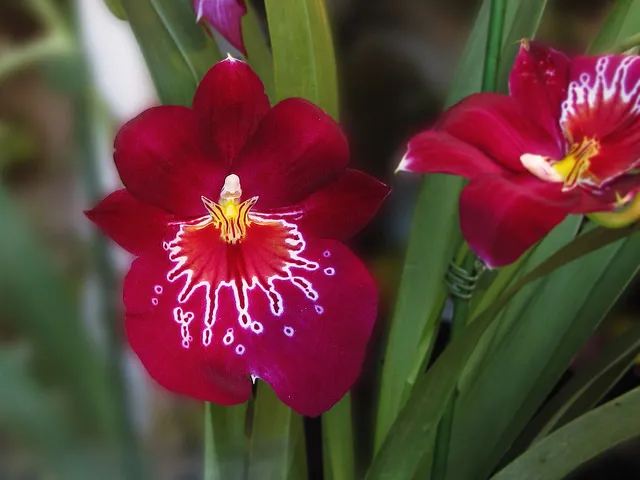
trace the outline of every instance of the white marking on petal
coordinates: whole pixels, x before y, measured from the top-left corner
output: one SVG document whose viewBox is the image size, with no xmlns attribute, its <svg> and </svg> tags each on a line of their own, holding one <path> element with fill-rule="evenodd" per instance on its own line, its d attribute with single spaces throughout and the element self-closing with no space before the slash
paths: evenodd
<svg viewBox="0 0 640 480">
<path fill-rule="evenodd" d="M 238 344 L 235 349 L 236 354 L 241 355 L 243 355 L 244 354 L 246 350 L 243 344 Z"/>
<path fill-rule="evenodd" d="M 323 314 L 324 313 L 324 309 L 323 307 L 319 305 L 315 305 L 314 307 L 316 312 L 319 314 Z"/>
<path fill-rule="evenodd" d="M 229 328 L 223 338 L 223 342 L 225 346 L 227 346 L 231 345 L 234 341 L 234 339 L 233 328 Z"/>
<path fill-rule="evenodd" d="M 293 328 L 289 326 L 285 326 L 283 329 L 283 333 L 287 336 L 289 337 L 293 337 L 294 335 L 294 330 Z"/>
<path fill-rule="evenodd" d="M 331 276 L 335 275 L 336 272 L 334 268 L 332 267 L 328 267 L 324 269 L 324 273 L 329 276 Z"/>
</svg>

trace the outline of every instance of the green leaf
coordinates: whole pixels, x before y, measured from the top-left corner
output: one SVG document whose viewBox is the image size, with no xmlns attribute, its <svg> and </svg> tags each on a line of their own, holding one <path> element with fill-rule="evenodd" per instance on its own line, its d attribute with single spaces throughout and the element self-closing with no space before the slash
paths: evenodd
<svg viewBox="0 0 640 480">
<path fill-rule="evenodd" d="M 275 83 L 275 96 L 277 101 L 290 97 L 301 97 L 313 102 L 334 118 L 338 118 L 339 111 L 336 66 L 333 43 L 325 3 L 321 0 L 266 0 L 265 2 L 273 55 Z"/>
<path fill-rule="evenodd" d="M 420 374 L 415 371 L 414 364 L 422 365 L 424 359 L 432 347 L 438 327 L 440 312 L 446 299 L 446 288 L 443 281 L 447 267 L 456 250 L 456 239 L 460 238 L 457 216 L 457 198 L 462 187 L 461 178 L 441 175 L 430 175 L 424 179 L 414 216 L 408 250 L 406 255 L 399 294 L 391 325 L 382 374 L 382 382 L 379 395 L 375 440 L 376 451 L 381 445 L 388 431 L 405 402 L 413 383 L 411 376 Z M 416 333 L 423 331 L 422 338 Z M 439 226 L 434 230 L 433 225 Z"/>
<path fill-rule="evenodd" d="M 322 415 L 323 447 L 323 458 L 325 478 L 329 480 L 349 480 L 357 478 L 354 455 L 355 446 L 352 428 L 342 428 L 346 424 L 350 425 L 352 421 L 352 406 L 350 394 L 346 394 L 331 410 Z"/>
<path fill-rule="evenodd" d="M 629 369 L 635 361 L 640 350 L 640 325 L 636 325 L 618 336 L 614 341 L 609 344 L 599 356 L 588 365 L 579 370 L 575 376 L 562 387 L 535 417 L 520 436 L 510 453 L 512 458 L 526 449 L 530 444 L 535 443 L 548 435 L 553 431 L 582 415 L 595 406 Z"/>
<path fill-rule="evenodd" d="M 148 66 L 161 103 L 187 106 L 191 104 L 197 85 L 208 69 L 220 59 L 220 54 L 213 40 L 197 24 L 190 0 L 122 0 L 125 12 Z"/>
<path fill-rule="evenodd" d="M 492 480 L 561 480 L 577 468 L 610 449 L 640 436 L 640 388 L 636 388 L 622 396 L 586 414 L 550 435 L 533 446 L 522 455 L 492 478 Z"/>
<path fill-rule="evenodd" d="M 488 476 L 498 462 L 557 382 L 574 356 L 605 316 L 636 272 L 640 263 L 640 236 L 636 235 L 586 255 L 579 261 L 555 271 L 544 283 L 494 351 L 489 362 L 480 370 L 472 388 L 464 393 L 460 400 L 454 430 L 454 444 L 449 464 L 453 478 L 462 480 Z M 459 463 L 464 458 L 464 466 Z"/>
<path fill-rule="evenodd" d="M 272 54 L 267 44 L 267 37 L 262 30 L 257 13 L 250 2 L 247 5 L 248 10 L 246 15 L 242 19 L 242 27 L 243 39 L 247 53 L 247 61 L 263 82 L 265 86 L 265 91 L 273 104 L 275 100 L 275 90 Z"/>
<path fill-rule="evenodd" d="M 612 5 L 611 9 L 597 35 L 592 42 L 588 49 L 589 53 L 594 54 L 606 52 L 612 50 L 626 38 L 639 32 L 640 30 L 640 1 L 636 0 L 616 0 Z"/>
<path fill-rule="evenodd" d="M 294 454 L 298 441 L 304 441 L 303 425 L 301 417 L 280 401 L 268 384 L 260 381 L 254 407 L 249 456 L 248 480 L 282 480 L 288 478 L 294 464 Z"/>
<path fill-rule="evenodd" d="M 419 378 L 405 406 L 399 413 L 384 442 L 377 453 L 367 475 L 367 480 L 398 479 L 413 478 L 417 471 L 427 465 L 433 450 L 432 438 L 457 384 L 457 380 L 468 358 L 480 338 L 492 323 L 497 311 L 491 310 L 480 316 L 465 329 L 455 341 L 450 344 L 426 374 Z"/>
<path fill-rule="evenodd" d="M 244 480 L 244 475 L 246 455 L 245 428 L 245 414 L 247 410 L 247 404 L 242 404 L 231 406 L 218 405 L 205 402 L 205 425 L 204 480 L 216 480 L 220 479 L 231 480 Z"/>
<path fill-rule="evenodd" d="M 520 257 L 524 260 L 515 274 L 510 287 L 502 296 L 498 297 L 499 301 L 508 301 L 494 324 L 482 338 L 464 370 L 459 383 L 460 390 L 467 391 L 478 378 L 477 372 L 482 371 L 487 360 L 505 335 L 520 317 L 531 301 L 545 285 L 540 272 L 545 272 L 545 265 L 555 264 L 554 259 L 556 255 L 573 242 L 582 220 L 580 216 L 570 216 L 555 228 L 536 246 L 529 253 L 526 257 Z M 529 283 L 522 282 L 525 277 L 529 279 Z"/>
<path fill-rule="evenodd" d="M 122 20 L 126 20 L 126 14 L 122 4 L 123 0 L 104 0 L 105 4 L 114 16 Z"/>
</svg>

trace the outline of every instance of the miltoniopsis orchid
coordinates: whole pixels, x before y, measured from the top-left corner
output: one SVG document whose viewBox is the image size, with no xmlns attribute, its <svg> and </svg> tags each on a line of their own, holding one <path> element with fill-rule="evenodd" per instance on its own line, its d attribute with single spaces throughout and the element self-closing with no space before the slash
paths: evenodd
<svg viewBox="0 0 640 480">
<path fill-rule="evenodd" d="M 246 56 L 246 52 L 242 37 L 241 19 L 247 12 L 247 8 L 244 0 L 193 0 L 193 5 L 197 18 L 198 23 L 204 20 L 214 28 L 235 48 Z"/>
<path fill-rule="evenodd" d="M 523 41 L 509 79 L 510 96 L 484 92 L 468 97 L 447 111 L 433 129 L 420 133 L 410 140 L 407 152 L 397 169 L 411 172 L 456 174 L 471 179 L 460 197 L 460 222 L 463 233 L 471 248 L 491 267 L 501 266 L 514 261 L 568 215 L 614 210 L 627 204 L 640 186 L 640 177 L 635 173 L 640 157 L 640 57 L 632 55 L 609 55 L 569 58 L 560 52 L 529 41 Z"/>
<path fill-rule="evenodd" d="M 115 140 L 115 162 L 125 188 L 110 195 L 87 215 L 124 249 L 137 256 L 124 282 L 127 339 L 152 377 L 170 391 L 221 404 L 233 404 L 246 401 L 256 377 L 269 383 L 282 401 L 304 415 L 316 416 L 331 407 L 351 387 L 359 373 L 377 311 L 377 290 L 366 268 L 341 242 L 354 234 L 370 220 L 389 191 L 385 185 L 359 171 L 347 169 L 348 145 L 338 125 L 320 109 L 303 99 L 286 99 L 271 108 L 261 82 L 246 63 L 230 58 L 212 67 L 199 86 L 191 108 L 164 105 L 149 109 L 122 127 Z"/>
</svg>

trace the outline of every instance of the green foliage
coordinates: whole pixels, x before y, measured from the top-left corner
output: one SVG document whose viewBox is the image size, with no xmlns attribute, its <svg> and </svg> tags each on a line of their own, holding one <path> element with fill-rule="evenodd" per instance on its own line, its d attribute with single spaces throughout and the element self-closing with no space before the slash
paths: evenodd
<svg viewBox="0 0 640 480">
<path fill-rule="evenodd" d="M 140 46 L 161 102 L 167 104 L 190 106 L 198 83 L 211 66 L 220 60 L 220 54 L 215 43 L 202 28 L 196 28 L 195 16 L 190 0 L 122 0 L 123 9 Z"/>
<path fill-rule="evenodd" d="M 640 417 L 637 413 L 640 408 L 640 388 L 637 388 L 586 414 L 553 433 L 533 446 L 521 456 L 492 478 L 492 480 L 561 480 L 578 467 L 610 449 L 636 437 L 640 431 Z"/>
</svg>

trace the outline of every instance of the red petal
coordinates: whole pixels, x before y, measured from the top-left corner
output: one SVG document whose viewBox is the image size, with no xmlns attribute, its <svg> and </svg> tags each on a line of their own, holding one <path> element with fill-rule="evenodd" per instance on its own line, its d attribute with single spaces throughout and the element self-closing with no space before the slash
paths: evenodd
<svg viewBox="0 0 640 480">
<path fill-rule="evenodd" d="M 199 22 L 203 17 L 210 24 L 234 47 L 246 55 L 246 51 L 243 42 L 241 28 L 241 18 L 248 12 L 243 0 L 193 0 L 193 5 Z"/>
<path fill-rule="evenodd" d="M 573 60 L 567 97 L 562 109 L 561 125 L 569 139 L 579 143 L 584 137 L 599 139 L 601 147 L 599 155 L 590 159 L 589 171 L 601 181 L 605 182 L 637 167 L 639 163 L 640 153 L 640 62 L 635 55 L 608 55 L 593 57 L 579 57 Z"/>
<path fill-rule="evenodd" d="M 258 376 L 269 383 L 283 402 L 299 413 L 309 416 L 317 416 L 332 407 L 352 386 L 360 372 L 366 348 L 377 313 L 377 294 L 375 285 L 363 264 L 343 244 L 328 240 L 312 240 L 307 244 L 306 257 L 321 263 L 321 269 L 305 274 L 319 296 L 314 306 L 299 290 L 289 283 L 282 284 L 281 290 L 285 303 L 285 311 L 279 319 L 272 318 L 273 324 L 267 331 L 264 339 L 256 343 L 255 368 Z M 256 305 L 261 311 L 266 311 L 264 300 Z"/>
<path fill-rule="evenodd" d="M 500 267 L 513 262 L 564 219 L 578 200 L 572 192 L 562 193 L 560 184 L 547 183 L 529 175 L 510 175 L 508 176 L 489 176 L 472 181 L 463 191 L 460 198 L 460 220 L 462 232 L 470 246 L 486 264 L 492 267 Z"/>
<path fill-rule="evenodd" d="M 469 96 L 448 110 L 439 125 L 444 130 L 461 140 L 475 146 L 494 159 L 513 171 L 520 172 L 525 170 L 520 161 L 520 156 L 526 152 L 556 158 L 562 158 L 564 152 L 560 151 L 551 133 L 545 131 L 528 117 L 518 102 L 511 97 L 492 93 L 481 93 Z"/>
<path fill-rule="evenodd" d="M 220 349 L 206 348 L 197 338 L 186 349 L 182 343 L 181 331 L 186 331 L 187 337 L 190 329 L 186 323 L 194 315 L 199 315 L 192 323 L 198 323 L 202 321 L 203 301 L 201 295 L 186 304 L 176 302 L 182 286 L 180 282 L 172 283 L 165 278 L 169 268 L 168 259 L 146 255 L 134 261 L 124 283 L 124 298 L 126 309 L 126 331 L 129 342 L 150 375 L 161 385 L 172 392 L 198 399 L 226 405 L 244 402 L 250 397 L 251 382 L 246 372 L 246 365 L 238 357 L 225 355 Z"/>
<path fill-rule="evenodd" d="M 283 213 L 292 212 L 299 218 L 296 222 L 300 229 L 306 234 L 322 238 L 345 240 L 353 236 L 369 223 L 390 191 L 389 187 L 370 176 L 360 171 L 348 169 L 339 179 L 312 194 L 295 206 L 273 211 L 274 214 L 279 211 Z"/>
<path fill-rule="evenodd" d="M 139 201 L 129 193 L 125 188 L 112 193 L 92 209 L 86 212 L 87 217 L 97 225 L 107 235 L 126 250 L 135 255 L 139 255 L 146 250 L 160 245 L 166 232 L 168 223 L 174 221 L 174 217 L 168 214 L 162 210 Z"/>
<path fill-rule="evenodd" d="M 328 409 L 346 393 L 358 376 L 377 310 L 377 294 L 372 280 L 362 263 L 345 247 L 336 241 L 304 238 L 294 224 L 271 215 L 254 214 L 243 242 L 233 245 L 222 242 L 218 229 L 205 217 L 198 222 L 173 226 L 172 238 L 154 252 L 148 252 L 137 261 L 126 281 L 127 332 L 132 346 L 152 376 L 168 389 L 197 398 L 222 403 L 242 402 L 248 396 L 248 375 L 254 375 L 268 382 L 284 402 L 303 415 L 317 415 Z"/>
<path fill-rule="evenodd" d="M 237 163 L 232 164 L 232 171 L 240 177 L 244 193 L 249 197 L 260 196 L 256 207 L 263 211 L 268 209 L 294 205 L 315 191 L 337 178 L 344 170 L 348 161 L 349 151 L 346 139 L 337 123 L 316 106 L 302 99 L 290 98 L 279 103 L 265 116 L 253 137 L 241 153 Z"/>
<path fill-rule="evenodd" d="M 505 169 L 474 147 L 458 139 L 447 133 L 433 130 L 428 130 L 413 137 L 409 142 L 407 151 L 398 167 L 398 170 L 420 173 L 443 173 L 457 175 L 470 178 L 485 174 L 499 174 Z"/>
<path fill-rule="evenodd" d="M 261 80 L 246 63 L 235 59 L 229 58 L 214 65 L 205 76 L 197 89 L 193 103 L 193 108 L 199 121 L 199 127 L 210 143 L 214 153 L 222 157 L 225 167 L 229 167 L 255 131 L 260 122 L 271 108 Z"/>
<path fill-rule="evenodd" d="M 204 155 L 201 148 L 202 143 L 199 135 L 195 116 L 192 111 L 185 107 L 173 106 L 159 106 L 147 110 L 123 126 L 116 136 L 114 159 L 122 180 L 129 192 L 143 202 L 158 206 L 169 212 L 186 217 L 198 216 L 206 212 L 201 201 L 201 195 L 217 197 L 224 181 L 225 173 L 219 160 Z"/>
<path fill-rule="evenodd" d="M 564 137 L 559 126 L 560 108 L 566 94 L 569 78 L 570 59 L 561 52 L 544 46 L 538 43 L 526 40 L 521 42 L 521 46 L 509 78 L 509 87 L 511 96 L 523 106 L 523 110 L 542 126 L 547 131 L 552 133 L 560 150 L 564 148 Z"/>
</svg>

